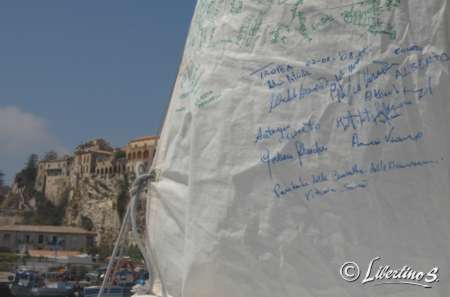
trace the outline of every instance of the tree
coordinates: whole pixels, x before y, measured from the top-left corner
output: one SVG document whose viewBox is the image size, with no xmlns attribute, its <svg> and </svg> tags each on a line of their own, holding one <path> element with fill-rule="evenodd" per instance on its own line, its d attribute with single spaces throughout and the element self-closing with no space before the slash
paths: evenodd
<svg viewBox="0 0 450 297">
<path fill-rule="evenodd" d="M 4 186 L 4 174 L 0 169 L 0 193 L 3 188 Z"/>
<path fill-rule="evenodd" d="M 140 250 L 136 245 L 130 245 L 128 248 L 128 255 L 133 261 L 137 261 L 140 262 L 144 260 L 144 259 Z"/>
<path fill-rule="evenodd" d="M 35 154 L 31 154 L 33 155 L 30 155 L 25 165 L 25 168 L 20 171 L 16 176 L 15 178 L 15 182 L 18 186 L 24 190 L 24 194 L 30 196 L 33 194 L 34 190 L 35 181 L 37 176 L 37 170 L 38 156 Z"/>
<path fill-rule="evenodd" d="M 0 172 L 0 204 L 2 203 L 6 195 L 7 190 L 5 189 L 6 187 L 4 185 L 4 174 L 1 170 Z"/>
<path fill-rule="evenodd" d="M 106 243 L 102 241 L 98 247 L 98 252 L 100 259 L 105 259 L 110 256 L 111 256 L 113 249 L 113 245 L 111 244 Z"/>
<path fill-rule="evenodd" d="M 130 199 L 129 195 L 129 191 L 130 185 L 127 177 L 125 176 L 120 185 L 120 189 L 119 193 L 117 197 L 117 211 L 119 216 L 122 222 L 122 220 L 124 215 L 129 201 Z"/>
<path fill-rule="evenodd" d="M 33 196 L 36 200 L 36 210 L 30 211 L 24 216 L 24 223 L 32 225 L 51 225 L 58 226 L 63 224 L 66 210 L 68 203 L 68 192 L 63 194 L 63 199 L 60 205 L 54 205 L 51 201 L 47 200 L 43 193 L 38 192 L 34 190 Z"/>
<path fill-rule="evenodd" d="M 26 163 L 24 170 L 22 170 L 23 175 L 22 177 L 28 182 L 33 184 L 33 186 L 36 179 L 38 164 L 38 155 L 34 154 L 33 154 L 31 155 L 30 155 Z"/>
<path fill-rule="evenodd" d="M 119 150 L 115 152 L 114 155 L 114 159 L 118 160 L 117 159 L 125 158 L 126 156 L 126 155 L 125 151 Z"/>
<path fill-rule="evenodd" d="M 53 161 L 58 159 L 58 157 L 59 157 L 57 152 L 53 150 L 51 150 L 46 153 L 45 154 L 43 160 L 46 161 Z"/>
</svg>

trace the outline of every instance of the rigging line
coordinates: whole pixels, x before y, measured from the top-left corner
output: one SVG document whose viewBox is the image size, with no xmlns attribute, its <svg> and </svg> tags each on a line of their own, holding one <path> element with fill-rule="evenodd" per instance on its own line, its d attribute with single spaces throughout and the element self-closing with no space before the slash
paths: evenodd
<svg viewBox="0 0 450 297">
<path fill-rule="evenodd" d="M 114 276 L 112 273 L 117 270 L 120 264 L 120 258 L 123 256 L 124 249 L 122 246 L 124 239 L 124 235 L 126 235 L 126 228 L 128 225 L 131 218 L 132 208 L 135 204 L 135 201 L 139 195 L 144 182 L 152 175 L 148 174 L 143 174 L 138 176 L 130 189 L 130 193 L 132 197 L 128 206 L 115 244 L 110 261 L 109 261 L 107 270 L 104 277 L 100 290 L 97 297 L 101 297 L 103 295 L 105 288 L 111 288 Z M 114 270 L 113 267 L 113 266 L 117 257 L 119 260 L 115 265 Z M 138 237 L 135 238 L 138 239 Z"/>
<path fill-rule="evenodd" d="M 115 243 L 111 258 L 108 264 L 107 270 L 104 276 L 103 282 L 98 294 L 97 297 L 102 297 L 102 296 L 107 285 L 112 272 L 113 267 L 112 267 L 115 259 L 118 254 L 120 247 L 121 240 L 125 233 L 127 223 L 130 217 L 130 205 L 128 205 L 119 233 L 118 237 Z"/>
</svg>

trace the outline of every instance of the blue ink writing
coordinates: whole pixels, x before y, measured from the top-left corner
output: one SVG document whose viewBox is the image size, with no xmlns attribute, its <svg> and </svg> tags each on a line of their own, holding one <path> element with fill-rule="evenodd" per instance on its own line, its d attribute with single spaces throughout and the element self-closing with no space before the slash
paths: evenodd
<svg viewBox="0 0 450 297">
<path fill-rule="evenodd" d="M 301 166 L 303 166 L 303 157 L 311 156 L 314 155 L 319 156 L 323 153 L 327 151 L 328 149 L 326 145 L 320 145 L 317 141 L 315 142 L 313 147 L 308 147 L 302 142 L 297 140 L 296 144 L 296 148 L 300 165 Z"/>
</svg>

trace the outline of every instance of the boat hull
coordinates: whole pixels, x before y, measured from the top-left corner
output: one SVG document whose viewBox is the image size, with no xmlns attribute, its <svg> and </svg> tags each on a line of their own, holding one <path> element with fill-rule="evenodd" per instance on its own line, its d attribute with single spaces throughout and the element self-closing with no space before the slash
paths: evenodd
<svg viewBox="0 0 450 297">
<path fill-rule="evenodd" d="M 28 288 L 16 286 L 12 286 L 10 290 L 12 295 L 16 297 L 69 297 L 73 296 L 73 290 L 53 288 Z"/>
<path fill-rule="evenodd" d="M 105 289 L 103 293 L 102 297 L 130 297 L 131 295 L 131 288 L 125 287 L 113 286 L 113 287 Z M 97 286 L 93 287 L 85 287 L 84 290 L 84 296 L 87 297 L 97 297 L 100 290 L 100 286 Z"/>
</svg>

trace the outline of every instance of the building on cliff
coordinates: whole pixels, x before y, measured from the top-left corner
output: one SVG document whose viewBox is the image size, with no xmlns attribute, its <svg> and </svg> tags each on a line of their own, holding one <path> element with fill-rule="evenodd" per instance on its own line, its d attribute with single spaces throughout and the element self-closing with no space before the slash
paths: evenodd
<svg viewBox="0 0 450 297">
<path fill-rule="evenodd" d="M 94 176 L 99 177 L 103 179 L 111 178 L 117 176 L 122 176 L 126 174 L 126 167 L 127 161 L 125 155 L 125 151 L 122 149 L 116 149 L 113 154 L 108 157 L 98 159 L 95 165 L 95 171 Z"/>
<path fill-rule="evenodd" d="M 105 140 L 100 138 L 89 141 L 78 146 L 75 150 L 73 156 L 66 156 L 59 158 L 48 160 L 44 159 L 39 162 L 35 188 L 39 191 L 45 194 L 48 199 L 56 205 L 59 204 L 64 193 L 70 186 L 75 184 L 80 178 L 107 179 L 126 176 L 133 180 L 135 176 L 135 171 L 138 165 L 150 166 L 153 160 L 159 137 L 155 136 L 148 136 L 131 140 L 124 148 L 114 148 Z"/>
<path fill-rule="evenodd" d="M 39 162 L 37 175 L 35 185 L 36 190 L 45 194 L 48 199 L 55 204 L 58 204 L 59 198 L 64 194 L 61 190 L 67 188 L 70 182 L 70 174 L 72 170 L 73 166 L 74 158 L 70 156 L 65 156 L 61 158 L 53 160 L 44 160 Z"/>
<path fill-rule="evenodd" d="M 126 148 L 127 168 L 127 172 L 131 173 L 135 171 L 137 165 L 143 165 L 148 168 L 152 164 L 156 149 L 159 137 L 155 136 L 147 136 L 149 137 L 144 137 L 131 140 L 128 144 Z"/>
<path fill-rule="evenodd" d="M 96 139 L 85 143 L 77 147 L 75 151 L 74 166 L 73 170 L 75 174 L 81 177 L 89 177 L 95 174 L 96 170 L 97 162 L 108 159 L 111 159 L 114 151 L 112 147 L 108 142 L 103 139 Z"/>
</svg>

